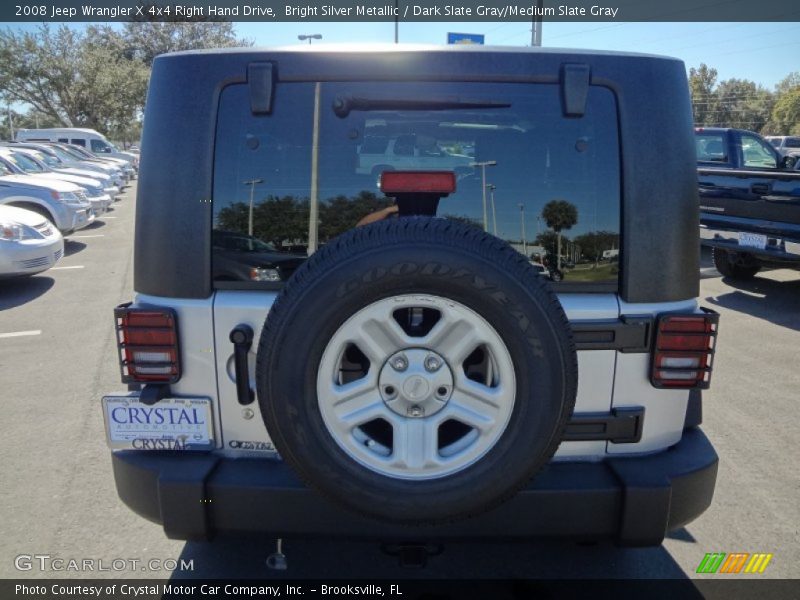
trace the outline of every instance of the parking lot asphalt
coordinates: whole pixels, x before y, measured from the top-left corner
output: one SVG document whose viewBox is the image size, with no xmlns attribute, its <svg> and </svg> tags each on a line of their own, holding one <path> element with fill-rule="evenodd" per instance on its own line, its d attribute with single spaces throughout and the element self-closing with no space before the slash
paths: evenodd
<svg viewBox="0 0 800 600">
<path fill-rule="evenodd" d="M 288 540 L 283 543 L 289 567 L 285 572 L 266 569 L 265 559 L 275 548 L 270 538 L 222 539 L 207 543 L 168 540 L 159 526 L 139 518 L 116 498 L 100 407 L 100 396 L 120 388 L 111 308 L 132 298 L 132 249 L 135 184 L 105 217 L 69 238 L 59 267 L 26 280 L 0 282 L 0 389 L 4 433 L 0 447 L 0 509 L 4 530 L 0 543 L 0 577 L 112 577 L 183 578 L 192 577 L 389 578 L 570 578 L 691 578 L 706 552 L 766 552 L 774 555 L 762 578 L 800 578 L 800 448 L 800 360 L 800 274 L 786 270 L 770 271 L 745 284 L 722 280 L 704 254 L 700 295 L 703 304 L 722 313 L 712 389 L 705 393 L 703 428 L 720 454 L 720 467 L 714 503 L 697 521 L 670 535 L 661 547 L 642 549 L 618 548 L 608 543 L 581 545 L 570 542 L 450 543 L 421 570 L 402 568 L 373 542 Z M 17 570 L 14 559 L 20 555 L 47 555 L 65 559 L 124 560 L 177 559 L 192 560 L 193 570 L 173 573 L 162 570 L 63 571 Z"/>
</svg>

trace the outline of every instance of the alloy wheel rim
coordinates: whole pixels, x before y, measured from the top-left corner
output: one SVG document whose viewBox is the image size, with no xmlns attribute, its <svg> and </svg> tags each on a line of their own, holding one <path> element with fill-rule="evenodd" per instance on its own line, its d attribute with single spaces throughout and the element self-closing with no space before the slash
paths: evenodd
<svg viewBox="0 0 800 600">
<path fill-rule="evenodd" d="M 391 297 L 376 301 L 361 309 L 344 322 L 333 335 L 322 355 L 317 378 L 317 399 L 323 422 L 337 445 L 352 459 L 374 472 L 395 479 L 420 480 L 442 478 L 465 469 L 476 462 L 495 446 L 508 426 L 516 397 L 516 384 L 513 363 L 507 347 L 493 327 L 479 314 L 460 303 L 439 296 L 414 294 Z"/>
</svg>

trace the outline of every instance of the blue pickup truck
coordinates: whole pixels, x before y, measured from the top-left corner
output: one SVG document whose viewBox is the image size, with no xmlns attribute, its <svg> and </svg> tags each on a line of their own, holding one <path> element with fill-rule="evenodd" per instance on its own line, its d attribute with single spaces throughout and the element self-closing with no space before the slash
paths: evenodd
<svg viewBox="0 0 800 600">
<path fill-rule="evenodd" d="M 723 276 L 738 279 L 752 278 L 763 266 L 800 269 L 800 171 L 794 170 L 797 157 L 780 155 L 773 146 L 755 132 L 728 128 L 697 128 L 695 132 L 700 208 L 700 233 L 702 245 L 711 247 L 715 266 Z"/>
</svg>

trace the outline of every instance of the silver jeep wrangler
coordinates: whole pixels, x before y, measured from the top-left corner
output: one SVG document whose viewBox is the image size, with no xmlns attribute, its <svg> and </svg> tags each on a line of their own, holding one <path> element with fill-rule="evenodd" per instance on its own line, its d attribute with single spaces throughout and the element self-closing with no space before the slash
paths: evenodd
<svg viewBox="0 0 800 600">
<path fill-rule="evenodd" d="M 122 379 L 130 389 L 104 397 L 103 406 L 118 492 L 124 503 L 177 539 L 207 539 L 215 534 L 258 531 L 279 535 L 360 536 L 386 541 L 551 536 L 614 540 L 621 545 L 653 545 L 703 512 L 712 501 L 718 458 L 701 429 L 701 392 L 710 382 L 718 315 L 698 306 L 698 210 L 692 122 L 684 65 L 673 59 L 620 53 L 463 47 L 408 49 L 396 46 L 377 51 L 256 49 L 171 54 L 155 60 L 146 107 L 135 232 L 135 299 L 115 311 Z M 376 140 L 412 139 L 418 148 L 400 161 L 365 170 L 362 159 Z M 425 154 L 461 157 L 458 171 L 425 159 Z"/>
</svg>

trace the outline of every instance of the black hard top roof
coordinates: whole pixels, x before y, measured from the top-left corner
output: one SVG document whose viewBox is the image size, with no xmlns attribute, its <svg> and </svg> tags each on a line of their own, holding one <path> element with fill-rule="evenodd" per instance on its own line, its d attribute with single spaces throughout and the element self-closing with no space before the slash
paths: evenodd
<svg viewBox="0 0 800 600">
<path fill-rule="evenodd" d="M 266 53 L 326 54 L 339 53 L 349 54 L 358 53 L 370 54 L 379 53 L 452 53 L 481 54 L 491 53 L 512 54 L 539 54 L 644 58 L 668 60 L 681 60 L 676 58 L 653 54 L 604 50 L 545 47 L 535 47 L 465 44 L 438 45 L 430 44 L 391 44 L 387 43 L 333 44 L 320 43 L 311 45 L 300 44 L 296 45 L 240 47 L 182 51 L 159 55 L 163 57 L 193 55 L 212 55 Z"/>
</svg>

